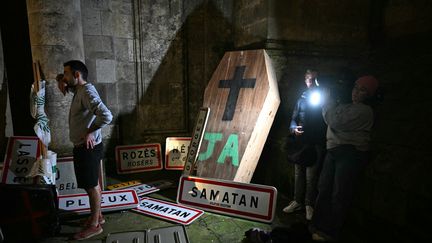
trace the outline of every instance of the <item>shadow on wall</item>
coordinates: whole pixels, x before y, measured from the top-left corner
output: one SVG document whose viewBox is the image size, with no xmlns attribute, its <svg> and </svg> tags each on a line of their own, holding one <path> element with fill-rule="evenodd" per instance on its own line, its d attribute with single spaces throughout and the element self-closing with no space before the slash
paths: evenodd
<svg viewBox="0 0 432 243">
<path fill-rule="evenodd" d="M 138 78 L 136 89 L 142 88 L 142 95 L 140 90 L 119 90 L 118 94 L 129 95 L 134 91 L 141 97 L 132 111 L 128 113 L 120 113 L 116 122 L 119 128 L 119 136 L 118 141 L 112 140 L 107 144 L 108 158 L 115 158 L 115 145 L 128 145 L 148 143 L 160 143 L 162 147 L 162 162 L 165 158 L 165 137 L 181 136 L 186 137 L 190 136 L 199 109 L 202 105 L 204 91 L 214 69 L 227 49 L 232 49 L 232 42 L 226 41 L 231 33 L 231 24 L 211 2 L 207 2 L 196 7 L 187 17 L 171 40 L 167 49 L 156 70 L 148 83 L 144 83 L 146 78 Z M 168 171 L 164 170 L 122 175 L 117 174 L 115 160 L 106 164 L 106 172 L 108 176 L 124 180 L 138 179 L 140 178 L 146 181 L 155 180 L 163 178 L 177 180 L 182 171 Z M 151 72 L 151 64 L 147 61 L 155 56 L 145 56 L 137 69 L 137 76 L 139 77 L 139 72 L 149 76 Z M 147 43 L 143 40 L 139 40 L 142 47 L 147 49 L 149 45 L 155 45 L 159 43 Z M 212 21 L 217 22 L 217 26 L 212 28 Z"/>
</svg>

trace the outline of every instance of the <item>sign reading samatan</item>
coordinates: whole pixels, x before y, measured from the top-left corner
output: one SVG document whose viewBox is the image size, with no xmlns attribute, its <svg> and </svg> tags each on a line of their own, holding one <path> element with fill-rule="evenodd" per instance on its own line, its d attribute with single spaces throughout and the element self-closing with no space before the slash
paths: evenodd
<svg viewBox="0 0 432 243">
<path fill-rule="evenodd" d="M 129 145 L 116 146 L 115 151 L 116 153 L 117 171 L 120 174 L 124 174 L 140 172 L 146 171 L 161 170 L 162 168 L 162 162 L 161 145 L 157 143 L 153 144 Z"/>
<path fill-rule="evenodd" d="M 128 190 L 104 191 L 102 193 L 101 210 L 104 212 L 108 211 L 112 211 L 130 209 L 138 207 L 139 201 L 136 192 L 130 189 Z M 76 194 L 72 195 L 66 195 L 58 197 L 59 201 L 59 209 L 62 210 L 81 214 L 82 213 L 90 213 L 90 208 L 89 199 L 87 194 Z"/>
<path fill-rule="evenodd" d="M 204 213 L 202 210 L 198 210 L 193 208 L 183 206 L 164 201 L 146 197 L 142 197 L 140 200 L 140 204 L 137 209 L 133 209 L 133 211 L 160 218 L 182 224 L 187 225 L 191 223 L 199 217 Z"/>
<path fill-rule="evenodd" d="M 273 220 L 276 204 L 277 192 L 276 188 L 269 186 L 242 183 L 224 180 L 193 177 L 181 177 L 178 190 L 177 199 L 178 203 L 200 208 L 207 211 L 236 216 L 253 220 L 264 222 L 270 222 Z"/>
</svg>

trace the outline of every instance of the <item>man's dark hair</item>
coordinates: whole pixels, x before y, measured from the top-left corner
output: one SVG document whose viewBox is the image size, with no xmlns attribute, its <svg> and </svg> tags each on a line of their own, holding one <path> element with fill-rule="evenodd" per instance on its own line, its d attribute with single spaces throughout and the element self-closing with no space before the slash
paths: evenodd
<svg viewBox="0 0 432 243">
<path fill-rule="evenodd" d="M 88 71 L 88 70 L 85 64 L 82 62 L 78 60 L 71 60 L 69 61 L 64 63 L 63 65 L 64 67 L 69 66 L 74 74 L 76 71 L 80 72 L 83 80 L 87 81 Z"/>
</svg>

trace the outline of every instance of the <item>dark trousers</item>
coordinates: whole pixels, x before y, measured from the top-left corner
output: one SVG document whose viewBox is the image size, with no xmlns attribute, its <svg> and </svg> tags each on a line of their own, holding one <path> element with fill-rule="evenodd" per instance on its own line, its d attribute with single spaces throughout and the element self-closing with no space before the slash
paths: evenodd
<svg viewBox="0 0 432 243">
<path fill-rule="evenodd" d="M 315 205 L 314 214 L 312 220 L 312 227 L 316 230 L 326 234 L 331 237 L 337 239 L 348 212 L 349 207 L 351 203 L 356 183 L 365 167 L 367 158 L 367 152 L 360 151 L 351 145 L 343 145 L 328 150 L 325 158 L 318 185 L 318 194 Z"/>
<path fill-rule="evenodd" d="M 325 149 L 324 145 L 313 145 L 317 155 L 315 163 L 310 166 L 306 166 L 295 164 L 295 179 L 294 196 L 294 200 L 299 203 L 303 204 L 310 206 L 314 206 L 317 194 L 317 184 L 320 172 L 325 154 Z"/>
</svg>

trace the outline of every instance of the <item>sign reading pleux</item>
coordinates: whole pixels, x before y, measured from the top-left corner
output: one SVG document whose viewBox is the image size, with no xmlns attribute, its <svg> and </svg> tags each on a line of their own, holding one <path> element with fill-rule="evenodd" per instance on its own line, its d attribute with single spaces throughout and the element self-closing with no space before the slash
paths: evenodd
<svg viewBox="0 0 432 243">
<path fill-rule="evenodd" d="M 140 172 L 158 170 L 162 170 L 162 162 L 161 145 L 157 143 L 153 144 L 129 145 L 116 146 L 116 152 L 117 172 L 120 174 L 124 174 Z"/>
<path fill-rule="evenodd" d="M 59 195 L 82 194 L 86 193 L 84 189 L 80 189 L 77 184 L 75 172 L 74 168 L 73 157 L 63 157 L 57 159 L 56 185 Z M 104 175 L 103 171 L 102 160 L 101 161 L 99 179 L 99 184 L 103 191 L 103 175 Z"/>
<path fill-rule="evenodd" d="M 183 170 L 187 156 L 191 139 L 190 137 L 168 137 L 166 138 L 165 161 L 165 169 L 170 170 Z"/>
<path fill-rule="evenodd" d="M 138 198 L 134 190 L 118 190 L 116 191 L 103 191 L 102 194 L 101 209 L 103 212 L 121 210 L 136 208 L 138 206 L 139 202 Z M 64 195 L 58 197 L 59 201 L 59 209 L 71 212 L 82 214 L 90 212 L 90 208 L 89 199 L 87 194 L 75 194 L 73 195 Z"/>
<path fill-rule="evenodd" d="M 270 222 L 273 220 L 276 204 L 277 192 L 276 188 L 268 186 L 252 184 L 241 183 L 223 180 L 192 177 L 181 177 L 177 197 L 178 203 L 200 208 L 207 211 L 236 216 L 253 220 L 264 222 Z"/>
<path fill-rule="evenodd" d="M 9 138 L 6 154 L 3 167 L 2 183 L 11 184 L 31 184 L 35 183 L 34 178 L 27 177 L 30 171 L 37 159 L 40 155 L 40 150 L 37 137 L 14 136 Z"/>
<path fill-rule="evenodd" d="M 201 210 L 196 209 L 179 205 L 164 201 L 146 197 L 140 199 L 140 205 L 135 209 L 133 211 L 160 218 L 185 225 L 188 225 L 201 216 L 204 212 Z"/>
<path fill-rule="evenodd" d="M 212 76 L 205 90 L 203 106 L 209 107 L 211 111 L 205 131 L 201 147 L 199 151 L 197 176 L 202 177 L 232 180 L 239 182 L 250 182 L 257 164 L 278 108 L 280 101 L 276 76 L 269 57 L 264 50 L 249 50 L 247 51 L 226 52 Z"/>
</svg>

